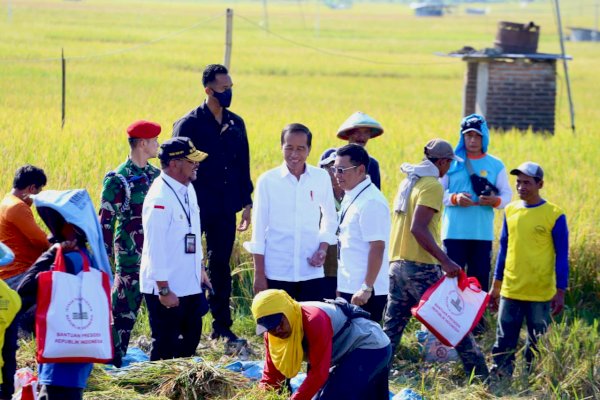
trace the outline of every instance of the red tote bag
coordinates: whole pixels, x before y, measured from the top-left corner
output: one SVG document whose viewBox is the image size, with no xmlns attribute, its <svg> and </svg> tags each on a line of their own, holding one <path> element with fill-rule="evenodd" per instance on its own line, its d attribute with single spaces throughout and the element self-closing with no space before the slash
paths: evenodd
<svg viewBox="0 0 600 400">
<path fill-rule="evenodd" d="M 111 324 L 111 308 L 110 283 L 108 275 L 90 266 L 88 257 L 82 252 L 83 268 L 79 274 L 75 275 L 66 272 L 65 261 L 62 248 L 58 247 L 53 270 L 43 272 L 38 275 L 38 285 L 36 319 L 37 361 L 41 363 L 80 363 L 84 362 L 105 363 L 113 359 L 113 348 Z"/>
<path fill-rule="evenodd" d="M 411 313 L 420 321 L 445 345 L 455 347 L 477 324 L 481 318 L 489 301 L 489 295 L 481 287 L 477 279 L 473 277 L 469 277 L 461 271 L 458 278 L 449 278 L 445 276 L 427 290 L 422 297 L 418 305 L 411 309 Z"/>
</svg>

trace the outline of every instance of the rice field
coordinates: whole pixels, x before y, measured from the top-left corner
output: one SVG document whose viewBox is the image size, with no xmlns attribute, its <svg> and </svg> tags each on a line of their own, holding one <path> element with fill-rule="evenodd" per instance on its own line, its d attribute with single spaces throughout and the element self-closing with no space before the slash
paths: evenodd
<svg viewBox="0 0 600 400">
<path fill-rule="evenodd" d="M 45 169 L 51 189 L 86 188 L 98 205 L 103 175 L 125 159 L 128 151 L 125 128 L 136 119 L 150 119 L 163 126 L 160 142 L 170 137 L 173 122 L 202 101 L 201 72 L 206 64 L 223 61 L 226 7 L 234 10 L 231 73 L 235 85 L 232 110 L 244 117 L 249 133 L 253 179 L 282 161 L 278 136 L 284 124 L 301 121 L 313 131 L 313 148 L 308 162 L 315 164 L 323 149 L 341 144 L 334 135 L 339 125 L 353 112 L 360 109 L 378 119 L 385 129 L 384 135 L 368 143 L 368 152 L 380 161 L 383 192 L 391 202 L 401 178 L 399 164 L 420 160 L 423 143 L 436 136 L 456 143 L 461 115 L 465 62 L 435 55 L 470 46 L 479 49 L 493 46 L 498 21 L 534 22 L 542 27 L 538 52 L 561 52 L 551 0 L 536 1 L 525 7 L 516 1 L 474 5 L 489 10 L 485 16 L 467 15 L 461 5 L 442 18 L 415 18 L 406 3 L 356 3 L 350 9 L 334 10 L 317 1 L 269 2 L 265 13 L 262 2 L 239 1 L 93 0 L 70 1 L 48 0 L 5 0 L 0 3 L 0 141 L 4 156 L 0 168 L 0 187 L 9 192 L 16 167 L 28 162 Z M 572 355 L 582 354 L 568 330 L 576 329 L 592 342 L 592 372 L 583 371 L 583 382 L 593 382 L 575 392 L 579 398 L 599 393 L 597 320 L 600 309 L 600 250 L 597 161 L 600 156 L 600 114 L 599 43 L 566 42 L 575 108 L 577 133 L 571 131 L 563 67 L 559 66 L 555 136 L 519 132 L 493 133 L 489 152 L 501 158 L 509 169 L 528 159 L 539 162 L 546 170 L 544 196 L 565 208 L 571 235 L 572 273 L 565 326 L 548 346 L 572 345 L 565 362 L 540 371 L 541 392 L 520 394 L 518 384 L 506 393 L 527 397 L 569 397 L 570 391 L 555 385 L 558 372 L 582 367 Z M 417 371 L 430 397 L 468 397 L 446 372 Z M 563 26 L 594 26 L 594 0 L 562 0 Z M 66 124 L 61 129 L 61 50 L 66 58 Z M 247 269 L 250 258 L 237 245 L 232 262 L 236 268 Z M 248 271 L 239 273 L 237 295 L 248 298 Z M 437 383 L 440 373 L 445 383 Z M 238 238 L 246 241 L 247 233 Z"/>
</svg>

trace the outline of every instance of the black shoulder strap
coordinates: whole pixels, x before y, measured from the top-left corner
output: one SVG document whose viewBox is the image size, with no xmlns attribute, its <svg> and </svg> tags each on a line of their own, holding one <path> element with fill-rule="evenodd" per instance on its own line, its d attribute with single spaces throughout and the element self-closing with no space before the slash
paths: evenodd
<svg viewBox="0 0 600 400">
<path fill-rule="evenodd" d="M 334 343 L 350 325 L 353 319 L 360 318 L 370 319 L 371 314 L 360 307 L 356 305 L 348 303 L 345 299 L 339 297 L 335 299 L 325 299 L 324 301 L 329 304 L 333 304 L 343 312 L 346 317 L 346 320 L 343 326 L 333 337 L 333 341 Z"/>
</svg>

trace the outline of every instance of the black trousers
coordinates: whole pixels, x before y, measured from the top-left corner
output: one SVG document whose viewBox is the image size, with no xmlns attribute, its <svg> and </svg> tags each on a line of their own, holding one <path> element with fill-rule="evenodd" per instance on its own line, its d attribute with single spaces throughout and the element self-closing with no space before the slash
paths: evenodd
<svg viewBox="0 0 600 400">
<path fill-rule="evenodd" d="M 293 282 L 273 280 L 267 279 L 267 284 L 269 289 L 280 289 L 286 291 L 291 297 L 297 301 L 323 301 L 325 294 L 325 278 L 318 278 L 304 281 Z"/>
<path fill-rule="evenodd" d="M 17 342 L 18 336 L 19 323 L 21 316 L 21 312 L 19 312 L 4 333 L 4 344 L 2 350 L 2 356 L 5 364 L 2 367 L 2 383 L 0 386 L 0 398 L 4 399 L 7 398 L 11 398 L 14 393 L 14 375 L 16 371 L 17 362 L 16 361 L 16 353 L 19 347 Z"/>
<path fill-rule="evenodd" d="M 492 241 L 476 240 L 445 239 L 444 244 L 447 254 L 450 258 L 464 269 L 468 276 L 476 277 L 480 283 L 483 290 L 489 292 L 489 284 L 491 264 L 492 248 Z"/>
<path fill-rule="evenodd" d="M 204 294 L 198 294 L 179 297 L 179 307 L 167 308 L 160 303 L 158 295 L 144 294 L 149 316 L 149 321 L 153 343 L 150 357 L 152 361 L 172 358 L 193 356 L 200 341 L 202 330 L 202 316 L 209 310 Z"/>
<path fill-rule="evenodd" d="M 38 400 L 81 400 L 83 397 L 83 389 L 74 387 L 68 387 L 49 385 L 42 385 L 39 393 Z"/>
<path fill-rule="evenodd" d="M 201 223 L 202 233 L 205 237 L 206 241 L 208 265 L 207 269 L 214 293 L 209 296 L 209 304 L 211 313 L 213 317 L 213 330 L 219 332 L 230 329 L 232 322 L 230 307 L 230 300 L 232 284 L 231 276 L 230 263 L 231 253 L 235 239 L 236 225 L 236 213 L 213 213 L 215 214 L 201 215 Z"/>
<path fill-rule="evenodd" d="M 376 295 L 373 291 L 373 294 L 365 305 L 360 307 L 371 314 L 371 320 L 378 323 L 381 323 L 383 315 L 383 311 L 387 303 L 387 295 Z M 340 296 L 350 303 L 352 298 L 353 294 L 346 293 L 340 292 Z"/>
</svg>

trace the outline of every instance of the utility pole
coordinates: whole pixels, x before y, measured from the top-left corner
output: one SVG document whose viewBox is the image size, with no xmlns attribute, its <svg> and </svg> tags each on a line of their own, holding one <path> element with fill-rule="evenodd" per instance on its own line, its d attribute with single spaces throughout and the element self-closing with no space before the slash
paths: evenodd
<svg viewBox="0 0 600 400">
<path fill-rule="evenodd" d="M 230 67 L 231 58 L 232 42 L 232 38 L 233 16 L 233 9 L 229 8 L 226 11 L 226 27 L 225 44 L 224 65 L 229 71 Z"/>
<path fill-rule="evenodd" d="M 572 96 L 569 76 L 568 69 L 568 65 L 565 52 L 564 39 L 562 28 L 561 16 L 560 11 L 559 0 L 554 0 L 556 11 L 558 31 L 560 40 L 561 53 L 565 75 L 570 110 L 571 126 L 573 133 L 575 133 L 575 121 L 574 108 Z"/>
</svg>

